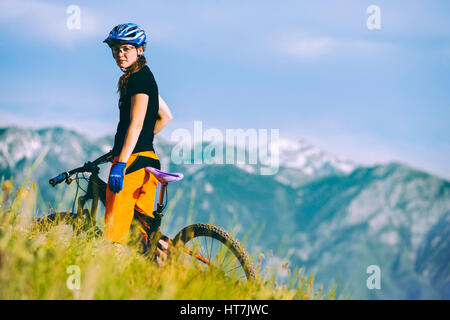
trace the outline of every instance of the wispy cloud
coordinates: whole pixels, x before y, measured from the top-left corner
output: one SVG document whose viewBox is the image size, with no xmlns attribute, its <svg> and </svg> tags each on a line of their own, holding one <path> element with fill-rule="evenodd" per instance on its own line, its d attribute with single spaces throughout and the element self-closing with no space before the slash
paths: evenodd
<svg viewBox="0 0 450 320">
<path fill-rule="evenodd" d="M 304 58 L 314 58 L 322 56 L 332 51 L 336 44 L 335 40 L 329 37 L 321 36 L 312 36 L 305 33 L 293 33 L 289 32 L 282 35 L 281 42 L 279 48 L 282 53 L 285 53 L 295 57 Z"/>
<path fill-rule="evenodd" d="M 364 53 L 371 53 L 377 51 L 385 51 L 394 49 L 396 46 L 390 43 L 364 40 L 348 40 L 330 36 L 316 35 L 303 31 L 286 31 L 281 33 L 275 41 L 277 45 L 273 47 L 278 48 L 280 53 L 301 59 L 315 59 L 336 54 L 346 53 L 350 55 Z"/>
<path fill-rule="evenodd" d="M 80 6 L 81 12 L 81 28 L 72 30 L 67 27 L 67 19 L 71 16 L 67 12 L 68 5 L 65 5 L 59 2 L 49 2 L 34 0 L 25 0 L 21 1 L 9 0 L 2 0 L 0 3 L 0 25 L 9 25 L 8 29 L 13 30 L 23 39 L 27 41 L 38 41 L 41 43 L 51 43 L 66 47 L 71 46 L 78 40 L 102 34 L 104 33 L 99 17 L 96 16 L 84 6 Z"/>
</svg>

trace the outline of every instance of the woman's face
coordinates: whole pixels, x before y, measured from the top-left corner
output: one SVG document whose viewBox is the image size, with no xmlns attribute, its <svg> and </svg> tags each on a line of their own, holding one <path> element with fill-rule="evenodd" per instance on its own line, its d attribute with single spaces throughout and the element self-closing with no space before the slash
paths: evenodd
<svg viewBox="0 0 450 320">
<path fill-rule="evenodd" d="M 117 64 L 120 68 L 127 68 L 133 64 L 137 61 L 139 54 L 140 56 L 143 52 L 143 48 L 142 46 L 138 48 L 137 48 L 130 44 L 121 44 L 123 45 L 118 45 L 114 46 L 110 49 L 112 49 L 113 56 Z"/>
</svg>

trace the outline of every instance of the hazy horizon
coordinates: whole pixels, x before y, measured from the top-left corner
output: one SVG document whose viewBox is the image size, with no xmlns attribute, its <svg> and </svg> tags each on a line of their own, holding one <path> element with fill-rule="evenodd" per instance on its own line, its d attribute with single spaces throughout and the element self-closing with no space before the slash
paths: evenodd
<svg viewBox="0 0 450 320">
<path fill-rule="evenodd" d="M 406 165 L 412 169 L 419 170 L 446 180 L 450 182 L 450 176 L 442 175 L 411 164 L 405 161 L 393 160 L 389 161 L 377 162 L 370 163 L 358 162 L 353 159 L 343 156 L 339 153 L 333 153 L 328 150 L 319 148 L 320 150 L 328 154 L 338 157 L 342 157 L 346 160 L 353 162 L 356 166 L 361 167 L 367 167 L 379 165 L 386 165 L 390 163 L 398 163 Z M 107 133 L 102 135 L 96 136 L 90 135 L 75 128 L 69 128 L 64 126 L 58 125 L 51 126 L 33 127 L 25 127 L 17 125 L 12 125 L 8 126 L 0 126 L 0 128 L 15 127 L 23 129 L 27 129 L 38 130 L 42 129 L 58 127 L 69 130 L 73 130 L 78 133 L 86 137 L 91 140 L 95 140 L 107 137 L 114 137 L 115 132 Z M 297 141 L 302 141 L 315 147 L 318 147 L 306 139 L 302 138 L 291 138 L 280 136 L 280 139 L 285 139 Z M 165 141 L 174 143 L 178 142 L 171 139 L 170 134 L 166 133 L 160 135 Z M 206 139 L 202 141 L 207 142 Z M 248 143 L 248 141 L 245 142 Z M 248 146 L 248 144 L 245 145 Z"/>
</svg>

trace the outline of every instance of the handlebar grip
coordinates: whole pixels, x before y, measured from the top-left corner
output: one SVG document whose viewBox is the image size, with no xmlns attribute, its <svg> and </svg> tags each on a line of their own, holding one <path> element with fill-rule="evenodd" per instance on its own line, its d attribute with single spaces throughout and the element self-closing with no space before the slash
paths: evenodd
<svg viewBox="0 0 450 320">
<path fill-rule="evenodd" d="M 54 186 L 59 183 L 63 181 L 69 177 L 67 176 L 69 176 L 67 172 L 65 172 L 49 180 L 50 185 Z"/>
</svg>

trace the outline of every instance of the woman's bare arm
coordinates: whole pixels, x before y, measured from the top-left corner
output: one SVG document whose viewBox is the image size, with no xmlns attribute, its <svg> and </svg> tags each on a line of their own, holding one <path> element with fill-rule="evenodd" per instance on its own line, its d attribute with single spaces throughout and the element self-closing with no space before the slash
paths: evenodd
<svg viewBox="0 0 450 320">
<path fill-rule="evenodd" d="M 160 118 L 156 120 L 156 122 L 154 128 L 154 133 L 155 135 L 161 131 L 173 118 L 169 108 L 165 101 L 163 100 L 161 96 L 159 96 L 159 110 L 158 114 Z"/>
<path fill-rule="evenodd" d="M 139 93 L 131 96 L 130 120 L 130 124 L 127 131 L 122 149 L 117 162 L 127 162 L 133 151 L 135 147 L 143 126 L 149 98 L 148 94 Z"/>
</svg>

